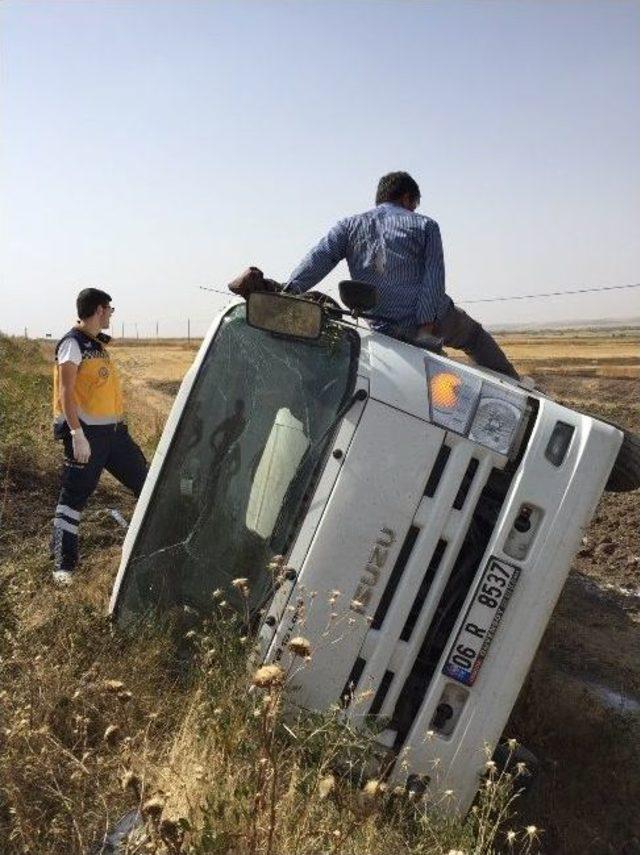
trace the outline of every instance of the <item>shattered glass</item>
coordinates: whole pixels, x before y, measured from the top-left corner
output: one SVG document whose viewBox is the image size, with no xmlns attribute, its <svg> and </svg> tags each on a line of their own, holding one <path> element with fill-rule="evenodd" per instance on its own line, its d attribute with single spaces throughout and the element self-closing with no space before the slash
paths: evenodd
<svg viewBox="0 0 640 855">
<path fill-rule="evenodd" d="M 258 609 L 269 595 L 272 583 L 266 567 L 272 558 L 286 548 L 301 521 L 300 508 L 308 497 L 333 432 L 332 426 L 354 388 L 357 363 L 357 338 L 351 330 L 329 323 L 318 341 L 289 340 L 247 326 L 244 306 L 233 307 L 223 320 L 200 367 L 150 499 L 124 575 L 116 607 L 118 616 L 186 605 L 206 614 L 211 610 L 213 591 L 221 588 L 225 599 L 238 609 L 244 608 L 243 595 L 229 584 L 238 577 L 249 579 L 249 609 Z"/>
</svg>

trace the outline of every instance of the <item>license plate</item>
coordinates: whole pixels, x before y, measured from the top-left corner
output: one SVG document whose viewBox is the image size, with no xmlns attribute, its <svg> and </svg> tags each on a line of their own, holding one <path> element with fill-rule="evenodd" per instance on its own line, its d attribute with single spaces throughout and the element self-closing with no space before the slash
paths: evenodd
<svg viewBox="0 0 640 855">
<path fill-rule="evenodd" d="M 477 590 L 444 666 L 443 673 L 459 682 L 469 686 L 473 685 L 482 666 L 503 614 L 521 571 L 520 568 L 491 556 L 488 562 Z"/>
</svg>

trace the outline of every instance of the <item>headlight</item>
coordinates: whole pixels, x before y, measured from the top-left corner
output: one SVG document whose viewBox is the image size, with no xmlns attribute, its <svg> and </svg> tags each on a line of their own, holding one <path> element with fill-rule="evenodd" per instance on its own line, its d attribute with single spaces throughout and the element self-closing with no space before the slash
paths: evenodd
<svg viewBox="0 0 640 855">
<path fill-rule="evenodd" d="M 515 438 L 524 412 L 524 402 L 516 402 L 493 396 L 494 390 L 489 388 L 485 396 L 485 385 L 483 382 L 483 390 L 468 437 L 501 454 L 508 454 Z"/>
<path fill-rule="evenodd" d="M 498 453 L 507 455 L 511 450 L 525 412 L 526 398 L 516 390 L 512 390 L 475 376 L 458 367 L 453 368 L 427 356 L 425 360 L 427 370 L 429 401 L 431 419 L 435 424 L 471 439 Z"/>
</svg>

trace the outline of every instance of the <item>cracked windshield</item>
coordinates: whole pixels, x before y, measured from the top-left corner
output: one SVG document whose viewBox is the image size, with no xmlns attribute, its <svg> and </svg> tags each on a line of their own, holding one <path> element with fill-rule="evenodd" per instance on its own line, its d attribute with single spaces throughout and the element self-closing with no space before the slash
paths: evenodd
<svg viewBox="0 0 640 855">
<path fill-rule="evenodd" d="M 347 400 L 355 381 L 357 339 L 351 331 L 331 324 L 317 342 L 284 339 L 246 325 L 244 306 L 237 306 L 226 315 L 203 362 L 164 463 L 131 554 L 119 599 L 118 611 L 139 613 L 155 607 L 190 606 L 205 613 L 210 607 L 213 590 L 223 589 L 226 600 L 241 608 L 240 595 L 229 585 L 234 578 L 245 577 L 249 579 L 251 610 L 259 608 L 271 587 L 267 566 L 273 556 L 284 551 L 299 521 L 299 516 L 341 406 Z"/>
</svg>

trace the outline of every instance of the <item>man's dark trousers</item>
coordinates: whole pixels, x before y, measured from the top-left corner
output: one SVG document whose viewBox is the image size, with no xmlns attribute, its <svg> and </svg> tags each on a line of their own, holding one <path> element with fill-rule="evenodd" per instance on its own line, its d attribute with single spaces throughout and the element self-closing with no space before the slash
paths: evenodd
<svg viewBox="0 0 640 855">
<path fill-rule="evenodd" d="M 476 364 L 518 379 L 518 373 L 494 339 L 479 323 L 452 303 L 444 317 L 435 323 L 433 333 L 436 337 L 443 339 L 445 345 L 464 351 Z"/>
<path fill-rule="evenodd" d="M 101 474 L 104 468 L 138 497 L 147 475 L 147 465 L 142 451 L 131 437 L 125 424 L 121 422 L 109 425 L 82 425 L 86 437 L 90 444 L 91 454 L 89 461 L 84 465 L 74 460 L 71 432 L 65 422 L 60 434 L 64 444 L 64 461 L 61 490 L 53 524 L 53 551 L 56 570 L 74 570 L 78 560 L 78 527 L 83 509 L 98 483 Z"/>
</svg>

